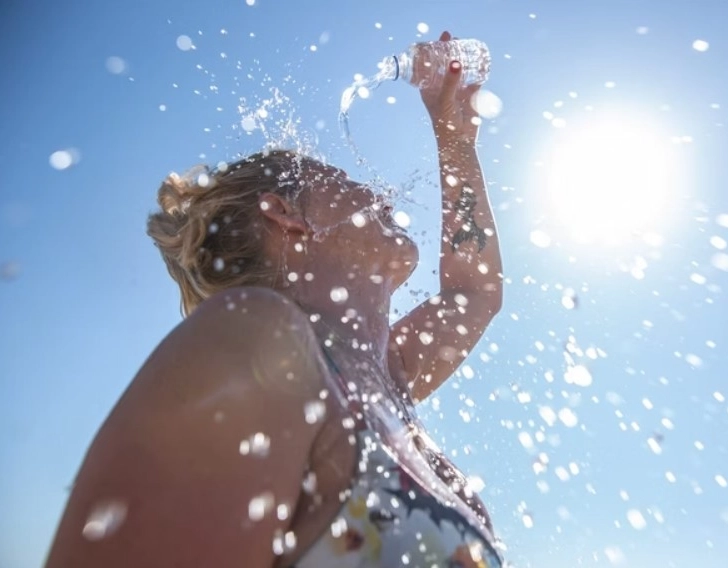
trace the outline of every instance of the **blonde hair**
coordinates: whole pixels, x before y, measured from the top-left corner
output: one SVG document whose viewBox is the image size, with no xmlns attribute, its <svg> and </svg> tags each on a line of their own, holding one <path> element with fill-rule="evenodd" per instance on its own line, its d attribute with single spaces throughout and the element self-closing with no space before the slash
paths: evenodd
<svg viewBox="0 0 728 568">
<path fill-rule="evenodd" d="M 181 288 L 181 313 L 187 317 L 203 300 L 229 287 L 261 285 L 270 287 L 274 284 L 278 268 L 265 259 L 259 220 L 259 194 L 271 191 L 292 200 L 299 196 L 302 161 L 310 159 L 288 150 L 275 150 L 255 154 L 229 165 L 224 163 L 212 170 L 205 166 L 197 166 L 182 176 L 172 173 L 164 181 L 158 191 L 157 199 L 161 210 L 150 215 L 147 224 L 147 232 L 161 252 L 169 273 Z"/>
</svg>

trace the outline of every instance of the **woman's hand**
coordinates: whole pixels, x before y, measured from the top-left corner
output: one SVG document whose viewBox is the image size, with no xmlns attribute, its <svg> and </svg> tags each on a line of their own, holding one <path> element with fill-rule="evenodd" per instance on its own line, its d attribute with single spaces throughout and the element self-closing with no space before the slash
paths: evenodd
<svg viewBox="0 0 728 568">
<path fill-rule="evenodd" d="M 465 144 L 474 146 L 477 137 L 480 120 L 475 105 L 475 97 L 480 88 L 480 84 L 461 88 L 460 83 L 462 68 L 460 62 L 452 61 L 449 66 L 441 86 L 421 89 L 420 94 L 430 116 L 439 148 L 444 149 Z M 440 37 L 440 41 L 447 41 L 451 40 L 451 34 L 445 30 Z"/>
</svg>

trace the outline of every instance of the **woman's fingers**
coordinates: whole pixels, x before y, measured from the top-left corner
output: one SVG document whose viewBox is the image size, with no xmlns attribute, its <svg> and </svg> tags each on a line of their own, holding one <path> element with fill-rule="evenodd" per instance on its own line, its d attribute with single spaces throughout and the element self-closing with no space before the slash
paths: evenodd
<svg viewBox="0 0 728 568">
<path fill-rule="evenodd" d="M 462 69 L 462 64 L 458 61 L 451 61 L 447 71 L 443 80 L 440 95 L 440 105 L 450 105 L 455 99 L 456 94 L 458 91 Z"/>
</svg>

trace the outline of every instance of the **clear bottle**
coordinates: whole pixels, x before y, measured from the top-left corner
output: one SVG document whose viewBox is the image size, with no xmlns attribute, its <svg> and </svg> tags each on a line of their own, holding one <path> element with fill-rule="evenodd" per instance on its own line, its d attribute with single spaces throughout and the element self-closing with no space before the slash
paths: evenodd
<svg viewBox="0 0 728 568">
<path fill-rule="evenodd" d="M 454 40 L 415 43 L 401 54 L 388 57 L 380 63 L 381 72 L 380 77 L 384 79 L 396 80 L 400 78 L 419 88 L 435 88 L 440 85 L 447 71 L 451 61 L 456 60 L 460 62 L 462 66 L 461 85 L 465 86 L 485 83 L 489 75 L 491 59 L 488 47 L 484 42 L 474 39 L 458 39 Z"/>
</svg>

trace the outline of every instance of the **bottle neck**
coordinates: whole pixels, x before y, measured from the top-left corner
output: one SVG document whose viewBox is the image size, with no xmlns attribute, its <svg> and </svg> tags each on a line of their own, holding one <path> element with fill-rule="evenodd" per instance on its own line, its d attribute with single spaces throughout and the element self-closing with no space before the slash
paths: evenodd
<svg viewBox="0 0 728 568">
<path fill-rule="evenodd" d="M 378 80 L 391 80 L 395 81 L 401 79 L 410 82 L 412 73 L 412 58 L 406 51 L 398 55 L 393 55 L 385 58 L 379 65 L 380 70 L 377 76 Z"/>
<path fill-rule="evenodd" d="M 396 74 L 393 78 L 394 80 L 401 79 L 407 82 L 411 82 L 412 76 L 412 57 L 406 52 L 391 57 L 393 64 L 396 68 L 395 70 Z"/>
</svg>

